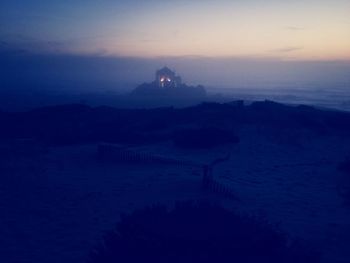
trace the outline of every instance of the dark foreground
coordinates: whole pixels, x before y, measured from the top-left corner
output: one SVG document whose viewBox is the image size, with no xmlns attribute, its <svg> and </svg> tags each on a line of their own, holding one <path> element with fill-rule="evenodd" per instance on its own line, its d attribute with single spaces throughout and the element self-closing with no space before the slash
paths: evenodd
<svg viewBox="0 0 350 263">
<path fill-rule="evenodd" d="M 271 102 L 261 102 L 246 106 L 236 102 L 227 104 L 206 104 L 182 109 L 164 108 L 148 110 L 129 110 L 104 107 L 93 108 L 82 105 L 71 105 L 42 108 L 27 112 L 16 113 L 0 112 L 0 177 L 1 181 L 0 188 L 0 262 L 85 262 L 93 248 L 101 242 L 104 232 L 113 229 L 121 214 L 159 203 L 172 207 L 177 200 L 204 200 L 219 203 L 229 211 L 255 216 L 259 226 L 261 221 L 268 222 L 272 232 L 276 227 L 288 236 L 287 240 L 300 240 L 311 248 L 304 251 L 321 251 L 321 262 L 349 262 L 350 256 L 348 249 L 350 242 L 349 174 L 346 165 L 338 165 L 349 159 L 350 133 L 350 113 L 323 111 L 304 106 L 291 107 Z M 180 161 L 187 164 L 160 162 L 142 162 L 130 159 L 122 161 L 112 156 L 98 156 L 98 149 L 101 144 L 122 148 L 128 151 Z M 219 191 L 205 191 L 202 187 L 202 164 L 208 164 L 226 156 L 230 158 L 213 167 L 213 177 L 221 185 L 232 190 L 236 198 L 228 198 Z M 234 229 L 245 221 L 249 226 L 249 219 L 224 225 Z M 198 215 L 191 217 L 204 224 L 209 217 L 203 212 L 204 221 L 199 220 Z M 250 256 L 260 255 L 252 252 L 259 248 L 259 241 L 257 247 L 246 253 Z M 160 227 L 152 230 L 163 232 Z M 283 243 L 276 242 L 280 249 Z M 219 224 L 213 224 L 211 231 Z M 225 250 L 225 246 L 215 249 Z M 184 224 L 189 222 L 182 217 Z M 211 245 L 203 242 L 204 247 Z M 200 249 L 193 247 L 192 252 Z"/>
</svg>

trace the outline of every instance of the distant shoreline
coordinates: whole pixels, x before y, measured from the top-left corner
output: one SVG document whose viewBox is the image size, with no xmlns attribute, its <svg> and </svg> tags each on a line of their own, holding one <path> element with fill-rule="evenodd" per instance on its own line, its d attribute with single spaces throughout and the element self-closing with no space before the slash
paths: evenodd
<svg viewBox="0 0 350 263">
<path fill-rule="evenodd" d="M 207 87 L 207 99 L 184 98 L 182 99 L 176 98 L 166 101 L 163 99 L 152 99 L 152 97 L 145 100 L 131 98 L 128 91 L 120 92 L 116 91 L 86 92 L 78 92 L 71 94 L 67 92 L 49 91 L 41 91 L 30 92 L 23 89 L 20 91 L 6 92 L 0 91 L 0 110 L 12 112 L 31 110 L 40 107 L 69 104 L 85 104 L 93 107 L 102 106 L 107 106 L 121 108 L 149 108 L 168 107 L 173 106 L 179 108 L 197 105 L 202 102 L 213 102 L 224 103 L 236 100 L 243 100 L 248 104 L 255 101 L 260 101 L 269 100 L 293 106 L 304 105 L 310 106 L 325 110 L 332 110 L 350 112 L 350 92 L 344 91 L 309 90 L 305 89 L 293 90 L 281 88 L 277 90 L 273 89 L 249 88 L 234 88 L 230 89 Z"/>
</svg>

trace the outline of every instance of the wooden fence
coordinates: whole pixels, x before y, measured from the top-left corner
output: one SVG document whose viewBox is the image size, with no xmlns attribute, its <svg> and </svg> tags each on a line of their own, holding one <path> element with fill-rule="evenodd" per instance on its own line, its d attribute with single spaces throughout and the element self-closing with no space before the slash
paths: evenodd
<svg viewBox="0 0 350 263">
<path fill-rule="evenodd" d="M 119 163 L 131 163 L 158 164 L 173 165 L 183 167 L 193 167 L 198 168 L 202 170 L 202 189 L 205 191 L 211 192 L 222 195 L 227 198 L 235 200 L 239 200 L 237 197 L 231 189 L 227 187 L 223 184 L 215 180 L 213 176 L 213 167 L 220 162 L 227 161 L 230 157 L 219 158 L 215 160 L 208 165 L 200 164 L 186 160 L 181 160 L 177 159 L 149 153 L 145 153 L 133 151 L 123 147 L 112 145 L 107 144 L 103 144 L 98 146 L 97 156 L 99 160 L 104 161 L 111 161 Z"/>
</svg>

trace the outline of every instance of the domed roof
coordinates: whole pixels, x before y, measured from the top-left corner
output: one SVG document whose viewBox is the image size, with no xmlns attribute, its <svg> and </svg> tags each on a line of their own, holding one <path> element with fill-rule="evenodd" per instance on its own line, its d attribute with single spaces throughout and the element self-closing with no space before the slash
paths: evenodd
<svg viewBox="0 0 350 263">
<path fill-rule="evenodd" d="M 167 67 L 166 66 L 162 68 L 157 71 L 158 74 L 164 74 L 166 75 L 171 74 L 175 74 L 175 72 L 174 72 Z"/>
</svg>

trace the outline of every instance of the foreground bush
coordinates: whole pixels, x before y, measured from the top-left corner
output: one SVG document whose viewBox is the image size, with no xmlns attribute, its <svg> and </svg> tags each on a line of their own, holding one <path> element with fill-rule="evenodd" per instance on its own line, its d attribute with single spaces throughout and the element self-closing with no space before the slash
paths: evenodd
<svg viewBox="0 0 350 263">
<path fill-rule="evenodd" d="M 173 209 L 168 211 L 165 207 L 157 206 L 137 211 L 122 218 L 115 231 L 110 232 L 105 236 L 104 243 L 91 253 L 89 263 L 140 262 L 177 262 L 185 263 L 204 262 L 219 263 L 223 262 L 238 263 L 262 262 L 271 263 L 287 263 L 320 262 L 317 255 L 295 242 L 288 242 L 286 236 L 275 230 L 268 224 L 259 222 L 254 218 L 240 216 L 221 207 L 209 204 L 180 203 Z"/>
</svg>

